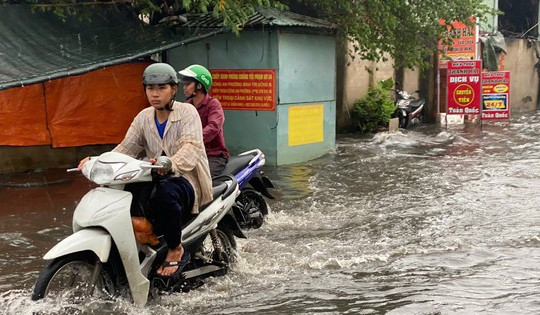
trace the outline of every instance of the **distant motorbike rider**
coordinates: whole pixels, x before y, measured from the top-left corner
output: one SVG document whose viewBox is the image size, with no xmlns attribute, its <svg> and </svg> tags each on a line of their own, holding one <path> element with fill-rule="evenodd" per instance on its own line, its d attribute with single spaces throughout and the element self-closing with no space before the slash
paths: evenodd
<svg viewBox="0 0 540 315">
<path fill-rule="evenodd" d="M 194 64 L 180 71 L 180 82 L 183 83 L 183 90 L 186 98 L 186 102 L 193 104 L 199 113 L 203 129 L 203 138 L 212 177 L 219 175 L 225 167 L 229 157 L 229 153 L 226 147 L 224 137 L 223 126 L 225 119 L 223 110 L 220 101 L 208 94 L 212 85 L 212 76 L 208 69 L 203 66 Z"/>
</svg>

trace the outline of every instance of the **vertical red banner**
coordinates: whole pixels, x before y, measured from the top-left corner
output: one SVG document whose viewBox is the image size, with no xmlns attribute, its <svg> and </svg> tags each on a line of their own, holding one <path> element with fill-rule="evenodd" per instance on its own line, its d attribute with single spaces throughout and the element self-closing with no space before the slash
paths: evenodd
<svg viewBox="0 0 540 315">
<path fill-rule="evenodd" d="M 213 80 L 212 87 L 209 93 L 221 102 L 223 109 L 236 110 L 248 110 L 271 111 L 275 110 L 276 102 L 276 81 L 275 70 L 271 69 L 249 70 L 241 70 L 213 69 L 211 72 Z"/>
<path fill-rule="evenodd" d="M 468 61 L 462 60 L 460 61 L 449 61 L 447 72 L 447 114 L 457 114 L 476 115 L 480 114 L 481 94 L 481 71 L 482 67 L 481 60 L 472 60 Z"/>
<path fill-rule="evenodd" d="M 482 120 L 510 120 L 510 71 L 495 71 L 493 72 L 483 72 L 482 75 Z"/>
</svg>

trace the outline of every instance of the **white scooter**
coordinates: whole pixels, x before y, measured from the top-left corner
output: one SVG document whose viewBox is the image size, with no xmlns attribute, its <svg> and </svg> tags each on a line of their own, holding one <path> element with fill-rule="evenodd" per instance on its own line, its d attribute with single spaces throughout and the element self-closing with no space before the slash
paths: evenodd
<svg viewBox="0 0 540 315">
<path fill-rule="evenodd" d="M 114 297 L 123 293 L 130 293 L 133 302 L 137 304 L 145 304 L 149 296 L 154 296 L 166 291 L 187 291 L 202 284 L 203 277 L 225 275 L 234 259 L 236 243 L 233 235 L 243 236 L 231 210 L 239 193 L 237 182 L 232 176 L 227 176 L 223 182 L 213 188 L 213 202 L 200 208 L 200 213 L 182 227 L 182 243 L 186 252 L 190 254 L 189 261 L 182 270 L 180 278 L 171 283 L 156 275 L 156 270 L 164 261 L 167 251 L 166 245 L 161 236 L 157 245 L 141 244 L 135 236 L 130 213 L 132 194 L 123 188 L 127 183 L 152 181 L 151 168 L 160 168 L 170 163 L 167 157 L 160 157 L 156 165 L 115 152 L 108 152 L 96 157 L 92 157 L 83 167 L 82 172 L 88 179 L 100 186 L 89 191 L 82 199 L 75 210 L 73 218 L 73 234 L 64 239 L 45 254 L 44 259 L 51 261 L 40 273 L 34 288 L 32 299 L 36 300 L 49 296 L 62 296 L 74 302 L 84 301 L 88 298 Z"/>
</svg>

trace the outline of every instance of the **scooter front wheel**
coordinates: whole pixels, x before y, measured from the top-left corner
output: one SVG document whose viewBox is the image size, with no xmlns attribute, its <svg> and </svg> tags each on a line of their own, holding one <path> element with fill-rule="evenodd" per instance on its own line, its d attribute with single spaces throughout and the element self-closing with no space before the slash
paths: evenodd
<svg viewBox="0 0 540 315">
<path fill-rule="evenodd" d="M 91 253 L 75 253 L 60 257 L 54 260 L 41 271 L 35 285 L 31 300 L 38 300 L 47 297 L 57 297 L 62 296 L 62 299 L 69 303 L 80 303 L 84 301 L 88 298 L 109 298 L 113 297 L 115 291 L 113 282 L 107 273 L 102 269 L 102 265 L 96 256 Z"/>
<path fill-rule="evenodd" d="M 408 126 L 409 121 L 408 116 L 400 116 L 399 119 L 399 128 L 401 128 L 406 129 Z"/>
</svg>

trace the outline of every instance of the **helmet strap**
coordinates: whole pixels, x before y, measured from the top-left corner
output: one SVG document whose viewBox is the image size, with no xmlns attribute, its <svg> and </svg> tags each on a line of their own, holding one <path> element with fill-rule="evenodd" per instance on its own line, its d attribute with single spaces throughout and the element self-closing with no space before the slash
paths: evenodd
<svg viewBox="0 0 540 315">
<path fill-rule="evenodd" d="M 175 101 L 175 97 L 177 92 L 175 92 L 172 96 L 171 100 L 170 101 L 165 107 L 168 111 L 173 111 L 173 105 Z M 178 88 L 178 86 L 176 83 L 176 88 Z M 171 87 L 174 87 L 172 84 Z"/>
<path fill-rule="evenodd" d="M 176 92 L 172 97 L 171 101 L 166 105 L 164 109 L 165 109 L 169 111 L 173 111 L 173 107 L 172 109 L 175 100 Z"/>
</svg>

